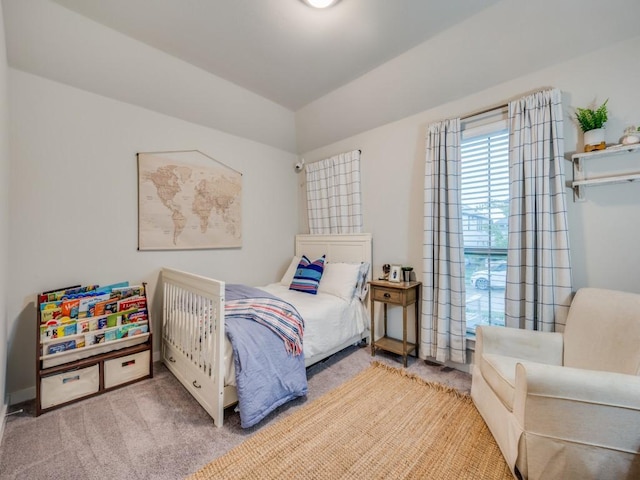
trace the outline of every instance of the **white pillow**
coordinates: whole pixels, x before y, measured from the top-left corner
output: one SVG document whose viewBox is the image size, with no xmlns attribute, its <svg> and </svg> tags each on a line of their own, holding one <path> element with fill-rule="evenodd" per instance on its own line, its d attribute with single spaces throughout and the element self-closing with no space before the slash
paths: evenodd
<svg viewBox="0 0 640 480">
<path fill-rule="evenodd" d="M 289 287 L 293 279 L 298 265 L 302 257 L 294 256 L 287 270 L 281 279 L 280 284 Z"/>
<path fill-rule="evenodd" d="M 368 292 L 369 288 L 368 280 L 368 276 L 370 268 L 370 263 L 366 262 L 362 262 L 360 265 L 358 280 L 356 288 L 355 295 L 362 301 L 364 301 Z"/>
<path fill-rule="evenodd" d="M 360 264 L 356 263 L 341 263 L 326 263 L 320 282 L 318 292 L 331 294 L 350 302 L 354 295 L 360 271 Z"/>
</svg>

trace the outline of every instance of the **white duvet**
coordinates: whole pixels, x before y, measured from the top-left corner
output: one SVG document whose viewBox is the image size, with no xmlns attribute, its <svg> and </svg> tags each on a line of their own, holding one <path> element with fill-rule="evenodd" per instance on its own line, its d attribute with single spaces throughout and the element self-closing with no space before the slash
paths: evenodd
<svg viewBox="0 0 640 480">
<path fill-rule="evenodd" d="M 348 302 L 341 298 L 331 294 L 321 293 L 314 295 L 293 290 L 279 283 L 275 283 L 259 288 L 278 297 L 294 306 L 302 317 L 305 324 L 303 340 L 303 352 L 307 360 L 336 348 L 351 338 L 364 332 L 367 324 L 367 315 L 365 307 L 359 299 L 355 298 Z M 225 338 L 225 385 L 236 385 L 232 351 L 230 341 Z"/>
</svg>

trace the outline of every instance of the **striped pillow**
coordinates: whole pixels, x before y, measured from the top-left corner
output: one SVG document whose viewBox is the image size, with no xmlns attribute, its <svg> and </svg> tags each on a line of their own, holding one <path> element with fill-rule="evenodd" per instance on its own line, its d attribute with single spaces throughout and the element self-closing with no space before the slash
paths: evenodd
<svg viewBox="0 0 640 480">
<path fill-rule="evenodd" d="M 323 272 L 325 260 L 325 255 L 312 262 L 303 254 L 299 263 L 289 289 L 316 295 Z"/>
</svg>

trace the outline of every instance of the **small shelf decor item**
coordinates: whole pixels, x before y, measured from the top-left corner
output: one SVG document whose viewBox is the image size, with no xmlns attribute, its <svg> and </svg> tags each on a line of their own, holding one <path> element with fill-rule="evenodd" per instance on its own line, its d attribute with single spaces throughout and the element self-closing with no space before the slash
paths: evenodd
<svg viewBox="0 0 640 480">
<path fill-rule="evenodd" d="M 589 152 L 595 150 L 601 150 L 606 149 L 604 125 L 608 119 L 607 100 L 597 108 L 576 108 L 576 119 L 580 127 L 584 134 L 584 151 Z"/>
<path fill-rule="evenodd" d="M 413 267 L 407 266 L 403 266 L 402 269 L 402 280 L 405 282 L 410 282 L 412 279 L 412 275 Z"/>
<path fill-rule="evenodd" d="M 621 145 L 631 145 L 635 144 L 640 143 L 640 127 L 636 128 L 635 126 L 631 126 L 626 128 L 623 135 L 620 140 Z"/>
<path fill-rule="evenodd" d="M 402 280 L 402 270 L 400 265 L 391 265 L 389 276 L 388 280 L 391 282 L 401 282 Z"/>
</svg>

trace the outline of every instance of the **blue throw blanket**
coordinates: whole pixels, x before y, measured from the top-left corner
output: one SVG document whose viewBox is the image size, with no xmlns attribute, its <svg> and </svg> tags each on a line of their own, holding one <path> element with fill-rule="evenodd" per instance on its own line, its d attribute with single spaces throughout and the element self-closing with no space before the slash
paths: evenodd
<svg viewBox="0 0 640 480">
<path fill-rule="evenodd" d="M 240 416 L 242 428 L 252 427 L 279 406 L 293 399 L 307 394 L 307 381 L 303 354 L 288 353 L 282 338 L 268 327 L 252 318 L 259 313 L 253 312 L 244 317 L 233 313 L 234 309 L 230 309 L 230 315 L 225 315 L 225 329 L 233 348 Z M 225 293 L 226 301 L 237 306 L 237 301 L 252 298 L 282 302 L 280 299 L 262 290 L 242 285 L 227 284 Z M 283 302 L 294 313 L 295 308 Z"/>
</svg>

